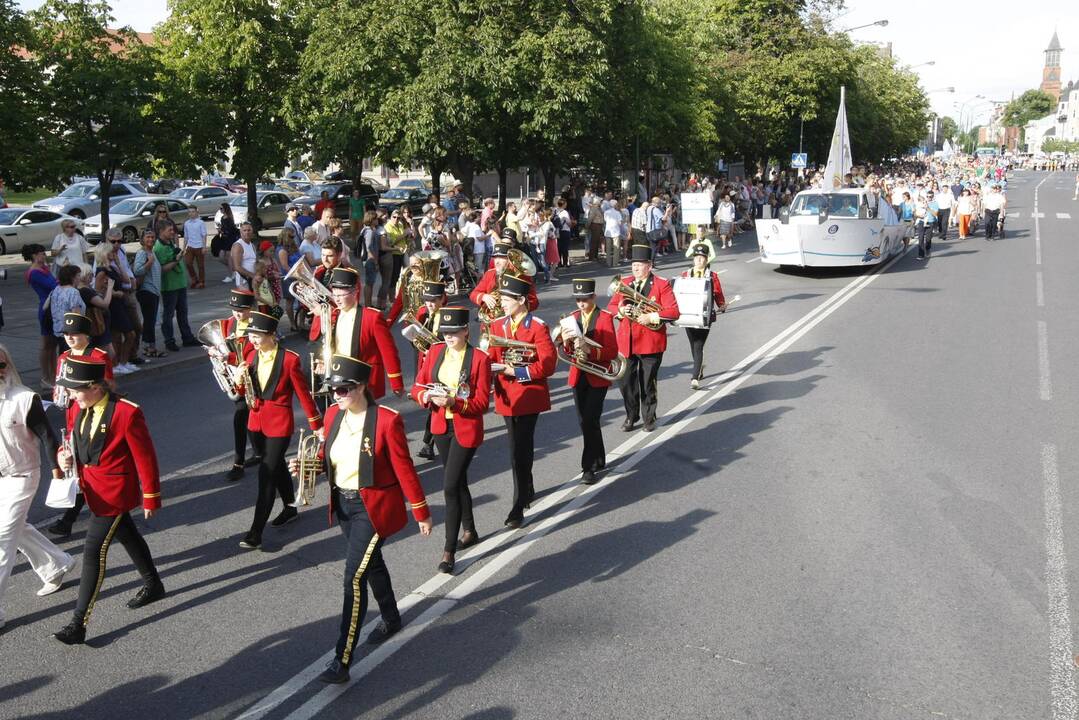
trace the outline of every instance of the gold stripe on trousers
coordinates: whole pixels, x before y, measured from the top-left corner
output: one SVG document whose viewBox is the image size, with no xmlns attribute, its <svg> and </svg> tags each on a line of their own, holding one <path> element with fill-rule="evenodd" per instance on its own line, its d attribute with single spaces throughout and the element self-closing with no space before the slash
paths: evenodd
<svg viewBox="0 0 1079 720">
<path fill-rule="evenodd" d="M 363 558 L 352 580 L 353 592 L 353 603 L 347 641 L 341 659 L 343 665 L 348 666 L 355 640 L 359 618 L 361 590 L 361 585 L 370 560 L 376 546 L 380 539 L 379 535 L 375 533 L 370 542 Z"/>
</svg>

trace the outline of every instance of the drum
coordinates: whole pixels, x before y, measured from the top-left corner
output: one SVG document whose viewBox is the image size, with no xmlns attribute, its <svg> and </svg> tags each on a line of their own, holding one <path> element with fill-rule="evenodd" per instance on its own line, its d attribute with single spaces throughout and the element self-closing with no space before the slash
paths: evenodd
<svg viewBox="0 0 1079 720">
<path fill-rule="evenodd" d="M 674 293 L 680 313 L 680 318 L 673 323 L 678 327 L 703 329 L 710 327 L 714 314 L 714 301 L 711 283 L 711 277 L 703 278 L 691 278 L 677 277 L 672 280 Z"/>
</svg>

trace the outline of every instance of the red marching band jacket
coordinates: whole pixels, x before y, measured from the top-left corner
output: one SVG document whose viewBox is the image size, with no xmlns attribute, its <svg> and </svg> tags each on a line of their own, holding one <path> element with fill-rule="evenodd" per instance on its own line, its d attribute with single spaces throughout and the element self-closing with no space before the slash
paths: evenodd
<svg viewBox="0 0 1079 720">
<path fill-rule="evenodd" d="M 725 303 L 725 299 L 721 285 L 719 276 L 715 271 L 709 270 L 709 276 L 711 284 L 713 299 L 713 308 L 711 320 L 714 321 L 716 310 Z M 681 278 L 690 278 L 695 277 L 692 270 L 682 271 Z"/>
<path fill-rule="evenodd" d="M 659 329 L 653 330 L 627 318 L 621 318 L 617 333 L 618 351 L 624 356 L 652 354 L 665 352 L 667 344 L 667 328 L 662 324 Z M 669 282 L 663 278 L 651 273 L 645 283 L 643 294 L 661 307 L 659 314 L 662 320 L 671 321 L 678 319 L 680 314 L 675 296 Z M 627 300 L 619 293 L 612 296 L 607 308 L 612 314 L 617 314 L 620 305 Z M 622 285 L 630 285 L 636 280 L 630 275 L 621 279 Z"/>
<path fill-rule="evenodd" d="M 373 448 L 366 442 L 354 449 L 358 453 L 368 455 L 372 470 L 371 487 L 361 487 L 360 492 L 364 506 L 375 530 L 381 537 L 387 538 L 399 531 L 407 524 L 406 499 L 415 519 L 420 522 L 431 517 L 425 495 L 412 461 L 402 420 L 397 411 L 372 403 L 367 412 L 378 412 Z M 326 440 L 319 454 L 325 459 L 328 483 L 335 488 L 333 469 L 326 456 L 339 431 L 341 410 L 335 404 L 330 406 L 326 416 Z M 331 491 L 330 520 L 332 525 L 336 497 Z M 361 469 L 365 465 L 361 456 Z"/>
<path fill-rule="evenodd" d="M 484 415 L 489 408 L 491 377 L 491 361 L 488 355 L 479 349 L 470 347 L 466 352 L 471 352 L 471 366 L 468 370 L 469 395 L 467 399 L 458 398 L 448 407 L 453 413 L 454 435 L 461 446 L 467 448 L 476 448 L 482 443 L 484 434 Z M 421 385 L 438 382 L 437 375 L 446 347 L 446 343 L 437 343 L 430 348 L 418 373 L 412 395 L 415 401 L 431 411 L 431 432 L 438 436 L 447 433 L 446 409 L 433 404 L 424 405 L 422 400 L 425 389 Z"/>
<path fill-rule="evenodd" d="M 600 344 L 600 349 L 587 346 L 588 352 L 587 360 L 607 367 L 618 354 L 617 339 L 614 326 L 614 316 L 607 310 L 596 307 L 589 320 L 589 327 L 584 328 L 581 318 L 582 314 L 580 310 L 574 311 L 571 315 L 582 329 L 585 336 Z M 568 387 L 576 387 L 583 376 L 591 387 L 610 387 L 612 383 L 593 374 L 584 372 L 572 365 L 569 370 Z M 572 356 L 574 345 L 573 340 L 564 343 L 564 350 Z"/>
<path fill-rule="evenodd" d="M 376 399 L 385 395 L 385 376 L 389 378 L 390 385 L 395 392 L 404 389 L 399 355 L 389 327 L 377 310 L 369 307 L 359 307 L 350 348 L 335 348 L 335 352 L 348 355 L 362 361 L 372 367 L 369 388 Z M 316 342 L 322 334 L 321 317 L 316 313 L 311 325 L 309 339 Z M 335 308 L 330 312 L 332 320 L 335 325 L 340 311 Z"/>
<path fill-rule="evenodd" d="M 253 347 L 248 339 L 246 335 L 234 338 L 237 324 L 236 318 L 230 314 L 230 316 L 224 319 L 222 325 L 222 331 L 226 339 L 230 341 L 230 345 L 240 349 L 240 353 L 230 352 L 226 360 L 229 365 L 238 365 L 247 354 L 249 349 Z"/>
<path fill-rule="evenodd" d="M 483 304 L 481 299 L 482 295 L 491 293 L 497 286 L 497 274 L 493 268 L 486 271 L 469 296 L 470 299 L 477 307 Z M 522 275 L 521 277 L 528 280 L 530 286 L 527 298 L 527 307 L 530 312 L 534 312 L 539 306 L 538 298 L 535 283 L 531 276 Z"/>
<path fill-rule="evenodd" d="M 322 427 L 321 417 L 313 398 L 298 354 L 279 346 L 266 388 L 262 388 L 258 380 L 258 353 L 252 345 L 247 351 L 246 360 L 248 364 L 248 381 L 252 382 L 256 394 L 255 406 L 249 410 L 248 429 L 254 432 L 259 432 L 268 437 L 290 437 L 294 430 L 292 399 L 295 393 L 306 415 L 310 428 L 315 431 Z"/>
<path fill-rule="evenodd" d="M 115 517 L 142 505 L 143 509 L 155 510 L 161 507 L 159 468 L 154 447 L 141 409 L 133 402 L 111 393 L 90 447 L 90 463 L 84 464 L 73 458 L 78 470 L 80 488 L 92 512 L 97 516 Z M 69 437 L 80 431 L 80 407 L 74 402 L 66 409 L 66 425 Z"/>
<path fill-rule="evenodd" d="M 534 414 L 549 410 L 551 405 L 547 378 L 553 374 L 557 363 L 557 354 L 551 339 L 547 325 L 538 317 L 529 313 L 522 320 L 515 333 L 511 329 L 511 320 L 507 317 L 491 323 L 490 334 L 531 343 L 537 347 L 533 362 L 515 369 L 515 377 L 511 378 L 501 372 L 495 373 L 495 407 L 497 415 L 514 416 Z M 506 349 L 498 347 L 490 347 L 492 363 L 503 363 Z"/>
</svg>

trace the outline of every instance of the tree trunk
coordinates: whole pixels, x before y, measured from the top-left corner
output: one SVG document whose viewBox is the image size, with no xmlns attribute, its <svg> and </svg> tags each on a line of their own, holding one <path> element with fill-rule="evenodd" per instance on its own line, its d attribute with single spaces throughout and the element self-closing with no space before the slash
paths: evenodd
<svg viewBox="0 0 1079 720">
<path fill-rule="evenodd" d="M 257 176 L 253 177 L 249 177 L 245 178 L 247 203 L 247 221 L 251 223 L 256 233 L 256 237 L 261 228 L 261 221 L 258 216 L 257 199 Z"/>
<path fill-rule="evenodd" d="M 505 214 L 507 199 L 508 167 L 504 164 L 498 166 L 497 170 L 498 176 L 498 182 L 499 206 L 498 211 L 499 215 Z"/>
<path fill-rule="evenodd" d="M 463 156 L 458 154 L 454 156 L 454 161 L 452 167 L 457 180 L 464 186 L 464 193 L 474 207 L 473 189 L 472 187 L 474 178 L 475 162 L 474 157 L 468 156 Z"/>
<path fill-rule="evenodd" d="M 544 206 L 552 207 L 555 196 L 556 171 L 554 167 L 551 163 L 542 160 L 537 164 L 543 176 L 544 202 Z"/>
<path fill-rule="evenodd" d="M 101 223 L 100 224 L 103 241 L 107 234 L 110 220 L 109 213 L 110 207 L 111 187 L 115 173 L 114 167 L 107 169 L 98 169 L 96 174 L 99 184 L 99 211 Z"/>
<path fill-rule="evenodd" d="M 445 160 L 432 160 L 428 166 L 430 171 L 432 192 L 438 196 L 439 203 L 442 199 L 441 194 L 441 177 L 446 168 Z"/>
</svg>

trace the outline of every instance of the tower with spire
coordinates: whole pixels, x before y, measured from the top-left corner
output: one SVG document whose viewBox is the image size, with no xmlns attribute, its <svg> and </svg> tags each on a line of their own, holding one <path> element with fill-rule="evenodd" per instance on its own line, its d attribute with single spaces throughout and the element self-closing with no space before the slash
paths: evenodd
<svg viewBox="0 0 1079 720">
<path fill-rule="evenodd" d="M 1059 102 L 1061 89 L 1061 80 L 1060 57 L 1063 50 L 1055 30 L 1048 47 L 1044 51 L 1045 61 L 1040 89 L 1053 97 L 1055 102 Z"/>
</svg>

